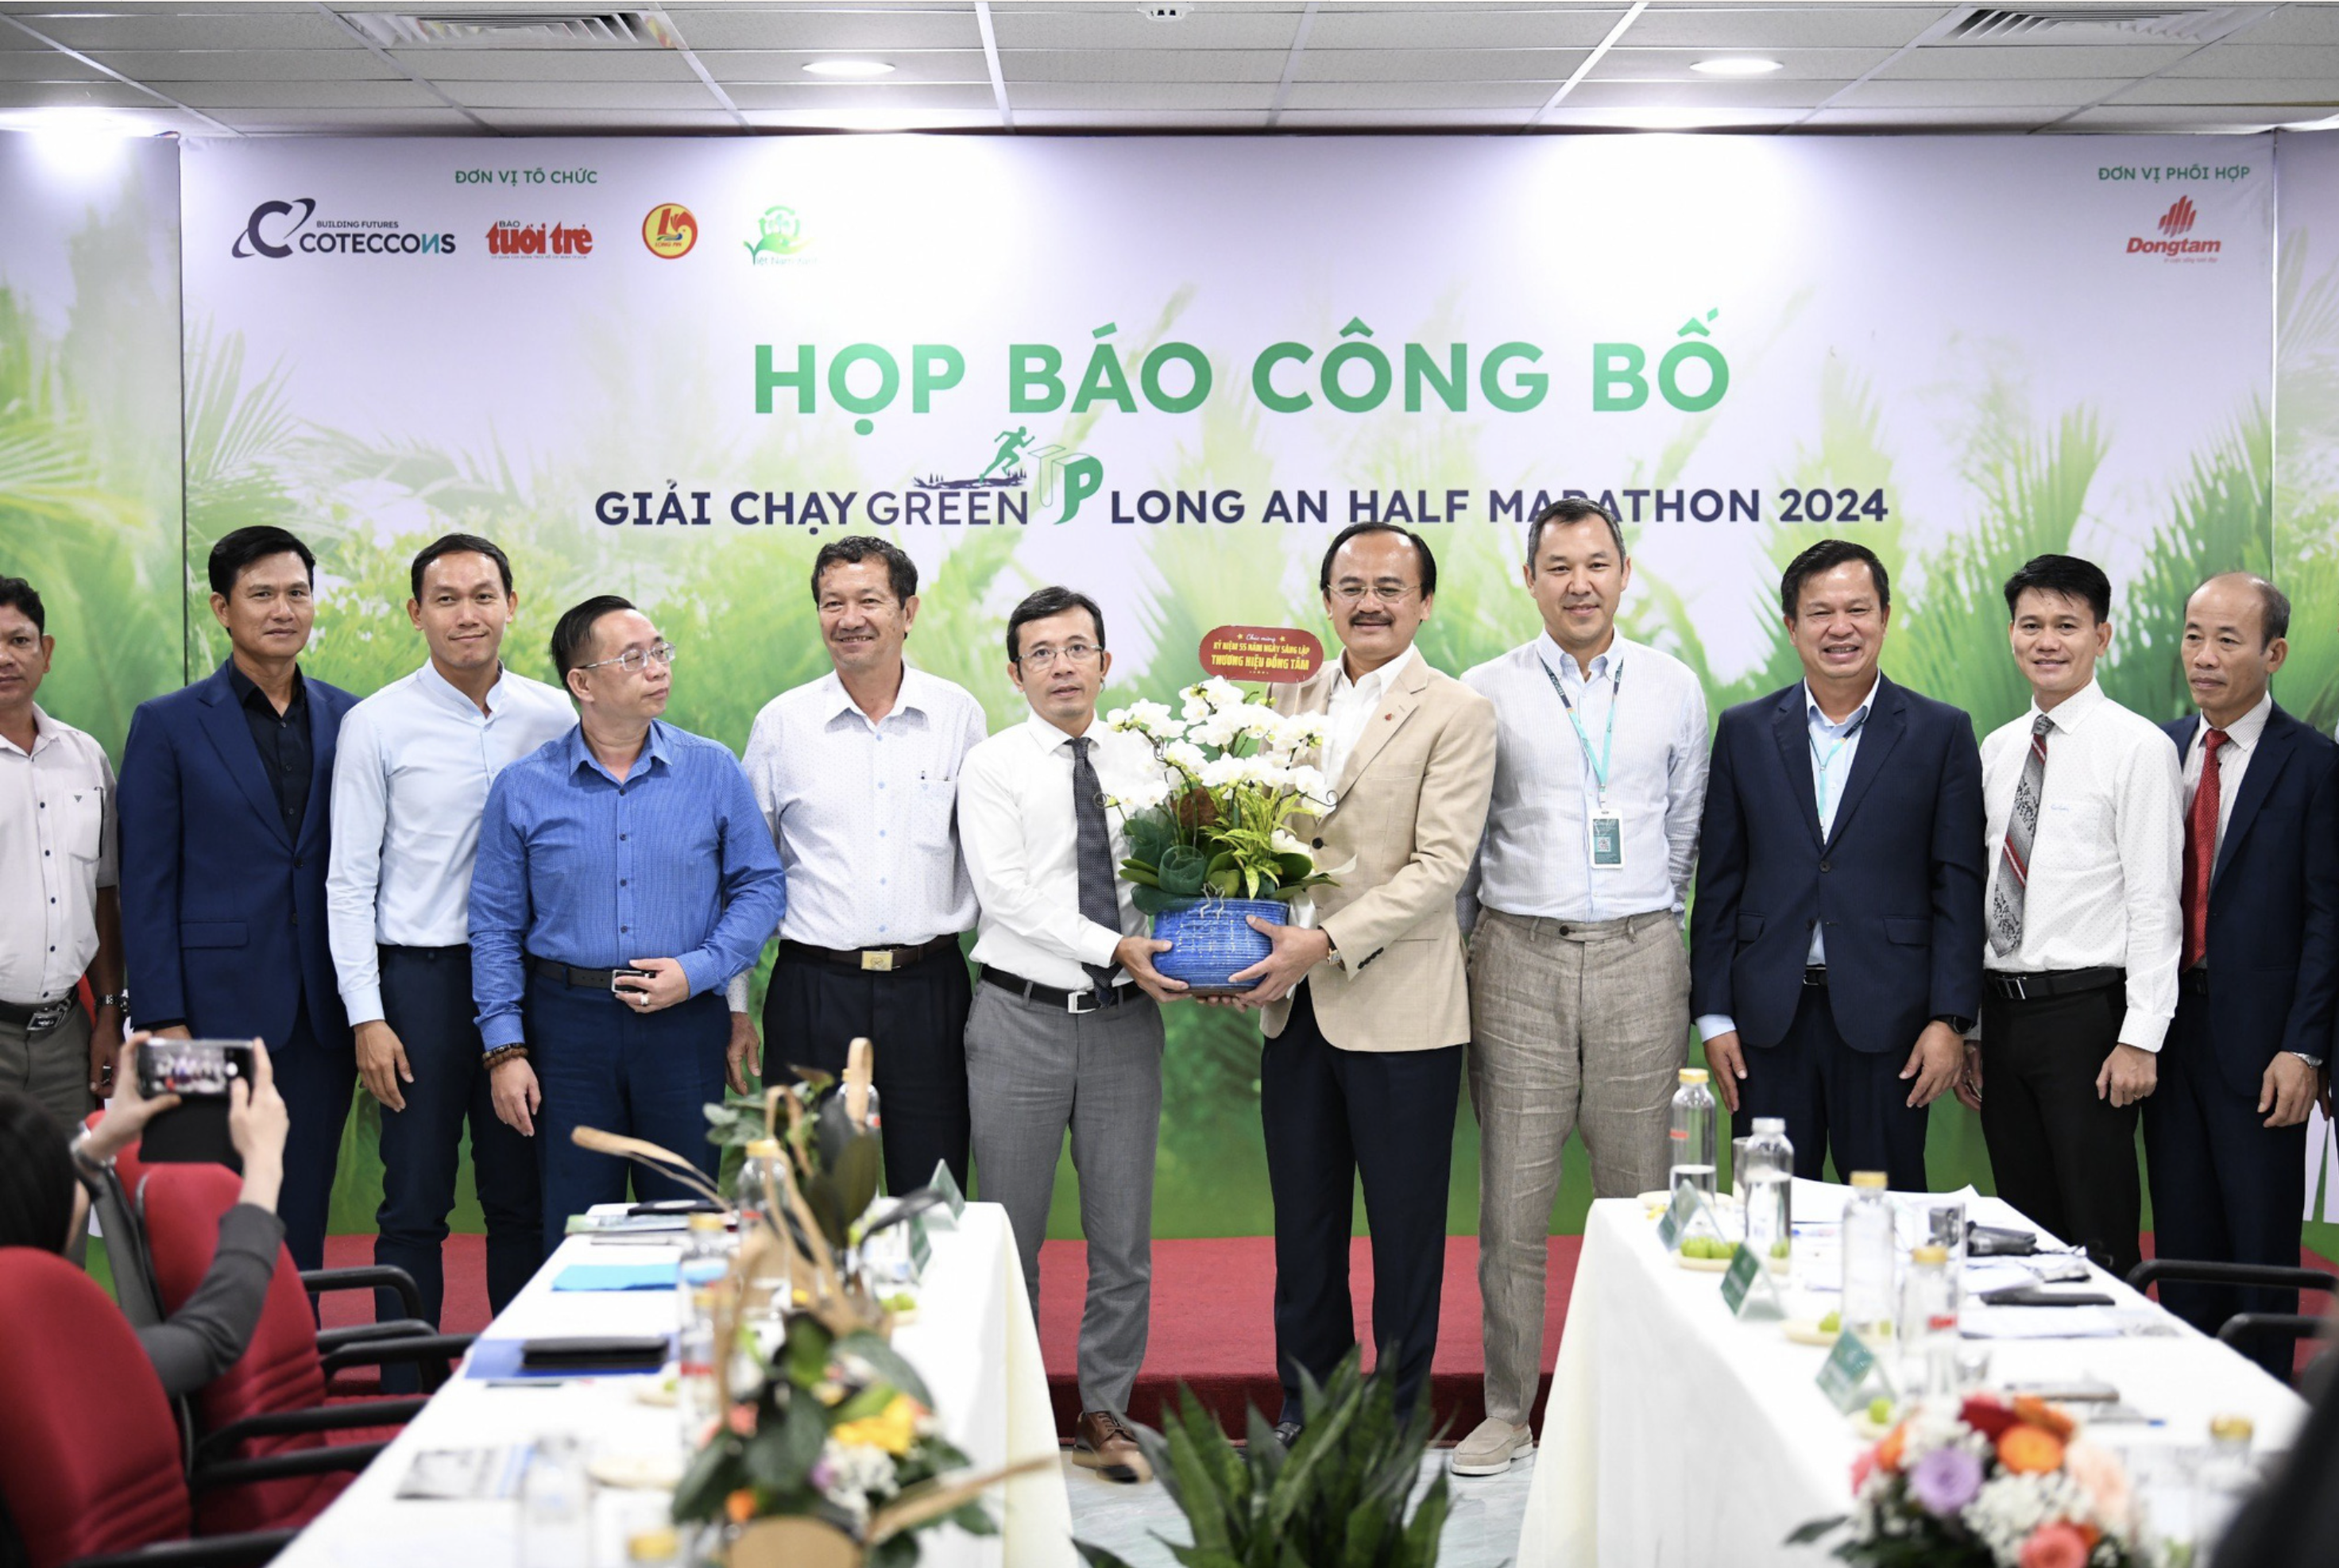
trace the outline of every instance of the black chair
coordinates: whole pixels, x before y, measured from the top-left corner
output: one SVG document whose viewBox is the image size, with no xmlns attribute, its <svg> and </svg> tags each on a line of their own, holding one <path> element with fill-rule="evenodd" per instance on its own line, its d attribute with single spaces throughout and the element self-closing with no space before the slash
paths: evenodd
<svg viewBox="0 0 2339 1568">
<path fill-rule="evenodd" d="M 2153 1284 L 2165 1281 L 2270 1289 L 2339 1293 L 2339 1275 L 2305 1267 L 2156 1257 L 2145 1260 L 2128 1274 L 2127 1283 L 2140 1293 L 2148 1293 Z M 2324 1336 L 2328 1320 L 2317 1315 L 2241 1312 L 2227 1319 L 2216 1333 L 2217 1340 L 2246 1355 L 2252 1342 L 2278 1336 L 2294 1341 Z"/>
</svg>

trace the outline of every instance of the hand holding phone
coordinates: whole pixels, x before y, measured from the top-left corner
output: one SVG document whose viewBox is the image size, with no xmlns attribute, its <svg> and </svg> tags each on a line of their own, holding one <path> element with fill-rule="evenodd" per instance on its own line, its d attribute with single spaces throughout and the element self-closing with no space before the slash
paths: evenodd
<svg viewBox="0 0 2339 1568">
<path fill-rule="evenodd" d="M 138 1045 L 133 1077 L 141 1099 L 171 1099 L 172 1108 L 153 1115 L 143 1132 L 141 1158 L 148 1162 L 220 1163 L 240 1171 L 243 1167 L 231 1127 L 232 1088 L 241 1085 L 246 1100 L 253 1092 L 255 1041 L 242 1040 L 148 1038 Z"/>
</svg>

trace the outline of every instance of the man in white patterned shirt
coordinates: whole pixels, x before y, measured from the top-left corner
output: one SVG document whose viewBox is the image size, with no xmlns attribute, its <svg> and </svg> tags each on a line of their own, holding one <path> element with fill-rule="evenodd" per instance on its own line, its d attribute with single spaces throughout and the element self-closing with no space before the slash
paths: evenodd
<svg viewBox="0 0 2339 1568">
<path fill-rule="evenodd" d="M 2156 1088 L 2157 1055 L 2176 1010 L 2180 939 L 2181 784 L 2176 754 L 2155 725 L 2110 700 L 2095 682 L 2095 664 L 2110 642 L 2110 583 L 2098 567 L 2072 556 L 2043 555 L 2029 561 L 2006 583 L 2013 654 L 2034 695 L 2028 712 L 1992 733 L 1981 746 L 1989 875 L 1985 904 L 1985 987 L 1979 1042 L 1969 1041 L 1959 1097 L 1979 1111 L 1999 1195 L 2061 1239 L 2082 1246 L 2099 1265 L 2122 1277 L 2139 1261 L 2140 1189 L 2135 1149 L 2140 1103 Z"/>
<path fill-rule="evenodd" d="M 876 1041 L 875 1082 L 883 1106 L 887 1187 L 898 1194 L 926 1185 L 940 1161 L 962 1186 L 967 1181 L 970 1129 L 963 1039 L 972 991 L 958 937 L 975 924 L 975 898 L 961 853 L 954 802 L 961 763 L 988 732 L 982 705 L 963 688 L 908 666 L 903 650 L 919 607 L 917 567 L 893 544 L 853 535 L 825 544 L 814 562 L 812 592 L 833 671 L 773 699 L 756 717 L 744 764 L 785 867 L 790 892 L 764 1010 L 765 1045 L 794 1066 L 839 1074 L 853 1038 Z M 734 1011 L 745 1010 L 744 976 L 735 983 Z"/>
</svg>

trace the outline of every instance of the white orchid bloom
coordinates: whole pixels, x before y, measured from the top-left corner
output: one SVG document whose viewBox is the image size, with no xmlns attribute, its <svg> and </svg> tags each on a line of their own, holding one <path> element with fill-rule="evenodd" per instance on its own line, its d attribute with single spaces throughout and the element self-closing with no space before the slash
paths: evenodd
<svg viewBox="0 0 2339 1568">
<path fill-rule="evenodd" d="M 1288 854 L 1296 853 L 1309 856 L 1312 862 L 1313 853 L 1310 845 L 1285 828 L 1276 828 L 1270 837 L 1270 846 L 1277 854 Z"/>
<path fill-rule="evenodd" d="M 1208 760 L 1199 747 L 1190 738 L 1171 743 L 1164 748 L 1163 758 L 1168 764 L 1190 778 L 1200 774 Z"/>
<path fill-rule="evenodd" d="M 1221 756 L 1209 761 L 1200 771 L 1199 781 L 1206 788 L 1222 789 L 1247 782 L 1245 776 L 1250 764 L 1244 758 Z"/>
</svg>

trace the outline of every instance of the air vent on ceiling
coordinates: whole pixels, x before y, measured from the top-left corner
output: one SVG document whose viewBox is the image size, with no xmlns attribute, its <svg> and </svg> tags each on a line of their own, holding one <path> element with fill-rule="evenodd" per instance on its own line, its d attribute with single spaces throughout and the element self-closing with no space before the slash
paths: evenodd
<svg viewBox="0 0 2339 1568">
<path fill-rule="evenodd" d="M 673 48 L 679 43 L 663 19 L 641 11 L 515 12 L 452 10 L 426 12 L 342 12 L 342 18 L 374 42 L 387 47 L 495 48 Z"/>
<path fill-rule="evenodd" d="M 2204 44 L 2223 38 L 2269 13 L 2266 5 L 2181 6 L 1978 6 L 1925 42 L 1924 47 L 2021 44 Z"/>
<path fill-rule="evenodd" d="M 1152 20 L 1159 22 L 1174 22 L 1181 20 L 1190 6 L 1175 3 L 1150 3 L 1140 5 L 1140 10 Z"/>
</svg>

